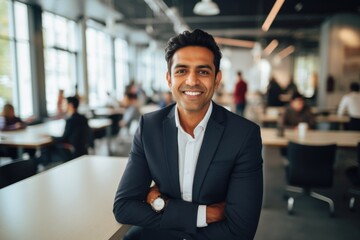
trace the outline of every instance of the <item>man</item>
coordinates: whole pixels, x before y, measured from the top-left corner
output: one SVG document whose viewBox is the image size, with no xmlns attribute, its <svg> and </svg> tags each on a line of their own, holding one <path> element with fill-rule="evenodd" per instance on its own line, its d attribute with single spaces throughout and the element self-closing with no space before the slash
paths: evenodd
<svg viewBox="0 0 360 240">
<path fill-rule="evenodd" d="M 348 124 L 347 129 L 352 130 L 360 130 L 360 94 L 359 90 L 360 88 L 358 83 L 354 82 L 353 81 L 350 85 L 350 93 L 344 95 L 340 102 L 338 109 L 338 115 L 344 115 L 346 111 L 350 117 L 350 120 Z"/>
<path fill-rule="evenodd" d="M 236 107 L 236 113 L 240 115 L 241 116 L 243 116 L 246 105 L 246 100 L 247 84 L 244 80 L 242 76 L 242 72 L 238 70 L 237 75 L 237 82 L 235 86 L 234 96 L 234 100 Z"/>
<path fill-rule="evenodd" d="M 309 128 L 314 129 L 316 126 L 316 121 L 315 116 L 312 112 L 310 107 L 305 104 L 305 101 L 303 97 L 300 93 L 296 92 L 291 96 L 290 104 L 286 107 L 282 117 L 279 118 L 280 122 L 279 124 L 281 127 L 288 128 L 297 128 L 300 122 L 301 123 L 307 123 L 309 127 Z"/>
<path fill-rule="evenodd" d="M 114 209 L 115 218 L 121 223 L 135 225 L 124 239 L 227 239 L 253 239 L 258 223 L 262 201 L 263 182 L 260 131 L 258 126 L 214 103 L 211 99 L 221 80 L 220 62 L 221 53 L 212 36 L 198 29 L 191 32 L 187 31 L 170 39 L 166 48 L 166 59 L 168 66 L 166 77 L 168 85 L 172 92 L 176 103 L 158 111 L 143 115 L 140 119 L 139 127 L 135 135 L 127 166 L 119 185 L 115 198 Z M 152 181 L 156 184 L 149 188 Z"/>
<path fill-rule="evenodd" d="M 76 97 L 66 97 L 67 107 L 67 111 L 66 113 L 68 117 L 66 120 L 65 129 L 63 135 L 60 137 L 53 137 L 54 145 L 50 150 L 51 153 L 53 153 L 59 157 L 61 161 L 67 161 L 88 153 L 87 149 L 91 143 L 91 134 L 87 118 L 77 112 L 79 104 L 79 99 Z"/>
</svg>

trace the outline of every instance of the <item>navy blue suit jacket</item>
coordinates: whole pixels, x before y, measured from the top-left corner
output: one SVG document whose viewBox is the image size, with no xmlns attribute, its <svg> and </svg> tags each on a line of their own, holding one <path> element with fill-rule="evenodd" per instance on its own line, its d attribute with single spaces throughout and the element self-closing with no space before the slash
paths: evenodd
<svg viewBox="0 0 360 240">
<path fill-rule="evenodd" d="M 188 239 L 237 239 L 253 239 L 258 223 L 262 202 L 263 182 L 260 129 L 257 125 L 237 115 L 214 103 L 212 113 L 207 125 L 194 176 L 192 202 L 182 201 L 181 196 L 179 178 L 177 130 L 175 123 L 175 105 L 141 116 L 139 127 L 135 135 L 128 163 L 116 194 L 114 206 L 114 213 L 117 220 L 121 223 L 140 226 L 158 231 L 159 235 L 169 233 L 167 240 L 172 236 L 177 236 L 171 239 L 183 238 Z M 217 203 L 225 201 L 225 220 L 211 224 L 203 228 L 196 228 L 198 206 Z M 146 202 L 146 197 L 152 180 L 160 188 L 160 192 L 170 199 L 163 213 L 156 213 Z M 147 239 L 156 239 L 152 236 Z"/>
</svg>

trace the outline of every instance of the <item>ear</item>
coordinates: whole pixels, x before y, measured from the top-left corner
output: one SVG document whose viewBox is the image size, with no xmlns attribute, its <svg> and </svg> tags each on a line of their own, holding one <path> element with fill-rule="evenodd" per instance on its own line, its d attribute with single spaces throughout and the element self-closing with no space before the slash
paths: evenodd
<svg viewBox="0 0 360 240">
<path fill-rule="evenodd" d="M 171 80 L 171 75 L 168 71 L 166 74 L 166 77 L 167 83 L 170 89 L 171 89 L 172 85 Z"/>
<path fill-rule="evenodd" d="M 220 69 L 216 76 L 215 81 L 215 89 L 219 89 L 218 88 L 222 79 L 222 73 Z"/>
</svg>

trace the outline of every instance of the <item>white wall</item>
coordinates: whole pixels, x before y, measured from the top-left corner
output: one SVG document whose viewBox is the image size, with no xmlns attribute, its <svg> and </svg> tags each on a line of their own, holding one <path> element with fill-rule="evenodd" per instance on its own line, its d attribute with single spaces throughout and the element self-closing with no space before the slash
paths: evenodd
<svg viewBox="0 0 360 240">
<path fill-rule="evenodd" d="M 324 23 L 321 28 L 320 51 L 320 58 L 321 66 L 319 78 L 319 103 L 321 107 L 336 108 L 342 96 L 348 91 L 350 82 L 356 81 L 360 82 L 360 16 L 356 15 L 336 15 Z M 326 82 L 329 75 L 333 76 L 335 80 L 334 92 L 326 92 Z"/>
</svg>

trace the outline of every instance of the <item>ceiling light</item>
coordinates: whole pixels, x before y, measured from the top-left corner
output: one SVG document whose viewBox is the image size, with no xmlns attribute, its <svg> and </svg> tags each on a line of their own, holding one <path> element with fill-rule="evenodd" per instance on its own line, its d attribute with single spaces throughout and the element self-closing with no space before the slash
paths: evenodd
<svg viewBox="0 0 360 240">
<path fill-rule="evenodd" d="M 270 55 L 278 45 L 279 44 L 277 40 L 276 41 L 275 39 L 271 41 L 267 47 L 263 50 L 266 55 Z"/>
<path fill-rule="evenodd" d="M 272 23 L 277 15 L 285 0 L 276 0 L 273 7 L 267 17 L 265 21 L 262 26 L 262 30 L 265 32 L 267 32 L 269 29 Z"/>
<path fill-rule="evenodd" d="M 193 10 L 194 13 L 198 15 L 203 15 L 207 16 L 216 15 L 220 13 L 220 11 L 216 3 L 212 2 L 212 0 L 201 0 L 201 2 L 198 2 L 195 6 Z"/>
<path fill-rule="evenodd" d="M 281 51 L 282 52 L 280 52 L 276 55 L 281 58 L 279 59 L 282 59 L 286 57 L 295 51 L 295 47 L 291 45 L 289 46 Z"/>
<path fill-rule="evenodd" d="M 255 46 L 255 42 L 244 40 L 233 39 L 225 38 L 215 37 L 215 41 L 219 44 L 221 44 L 225 45 L 241 47 L 252 48 Z"/>
</svg>

